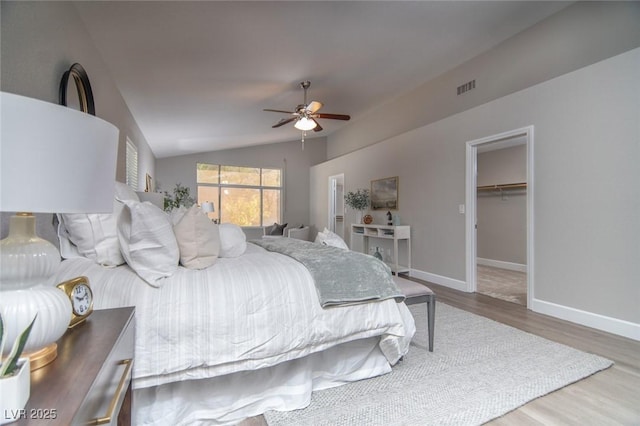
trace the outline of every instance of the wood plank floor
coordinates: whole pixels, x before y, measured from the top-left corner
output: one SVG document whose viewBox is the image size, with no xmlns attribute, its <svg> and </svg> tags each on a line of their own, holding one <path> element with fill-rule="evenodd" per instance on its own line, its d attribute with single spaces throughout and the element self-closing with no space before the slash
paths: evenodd
<svg viewBox="0 0 640 426">
<path fill-rule="evenodd" d="M 494 320 L 542 337 L 591 353 L 605 357 L 615 362 L 615 366 L 531 402 L 487 424 L 494 426 L 531 425 L 621 425 L 640 426 L 640 342 L 603 332 L 551 317 L 535 313 L 520 305 L 504 301 L 480 294 L 470 294 L 415 279 L 419 282 L 426 283 L 436 294 L 438 301 Z M 266 423 L 261 415 L 242 422 L 240 426 L 265 426 Z"/>
<path fill-rule="evenodd" d="M 526 272 L 522 272 L 510 270 L 483 265 L 477 265 L 477 292 L 483 294 L 500 299 L 526 306 L 527 300 L 527 276 Z"/>
</svg>

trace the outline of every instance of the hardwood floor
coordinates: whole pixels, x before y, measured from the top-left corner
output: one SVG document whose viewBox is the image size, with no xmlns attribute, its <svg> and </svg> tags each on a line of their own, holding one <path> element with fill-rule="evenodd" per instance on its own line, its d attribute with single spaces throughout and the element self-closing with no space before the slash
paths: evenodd
<svg viewBox="0 0 640 426">
<path fill-rule="evenodd" d="M 584 351 L 602 356 L 614 361 L 614 365 L 610 368 L 531 402 L 487 424 L 494 426 L 531 425 L 630 425 L 640 425 L 640 342 L 596 330 L 527 310 L 524 306 L 483 295 L 466 293 L 419 280 L 412 280 L 427 284 L 436 294 L 438 301 L 494 320 L 522 330 Z M 242 422 L 241 426 L 266 426 L 263 416 L 258 416 Z M 438 333 L 437 323 L 435 333 Z"/>
<path fill-rule="evenodd" d="M 500 299 L 526 306 L 527 302 L 527 274 L 524 272 L 515 271 L 483 265 L 477 265 L 477 292 L 483 294 Z"/>
<path fill-rule="evenodd" d="M 602 356 L 614 361 L 614 365 L 610 368 L 531 402 L 489 423 L 494 426 L 515 425 L 640 425 L 640 342 L 600 331 L 530 311 L 523 306 L 480 294 L 470 294 L 429 283 L 429 287 L 436 293 L 438 301 L 494 320 L 522 330 L 584 351 Z"/>
</svg>

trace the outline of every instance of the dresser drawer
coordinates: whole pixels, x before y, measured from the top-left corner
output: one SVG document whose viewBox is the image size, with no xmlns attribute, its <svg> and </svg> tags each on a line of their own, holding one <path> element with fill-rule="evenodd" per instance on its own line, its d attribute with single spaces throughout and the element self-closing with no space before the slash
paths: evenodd
<svg viewBox="0 0 640 426">
<path fill-rule="evenodd" d="M 92 384 L 86 396 L 82 402 L 72 421 L 72 425 L 87 425 L 95 424 L 114 425 L 118 424 L 118 416 L 128 391 L 129 398 L 134 355 L 135 319 L 131 316 Z"/>
</svg>

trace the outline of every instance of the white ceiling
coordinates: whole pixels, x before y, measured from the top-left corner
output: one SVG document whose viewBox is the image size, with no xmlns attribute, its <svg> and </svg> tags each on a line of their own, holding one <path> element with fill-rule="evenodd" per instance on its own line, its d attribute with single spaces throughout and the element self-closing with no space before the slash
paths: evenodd
<svg viewBox="0 0 640 426">
<path fill-rule="evenodd" d="M 324 102 L 323 113 L 351 114 L 352 120 L 475 56 L 550 15 L 567 6 L 567 2 L 485 1 L 412 1 L 371 1 L 223 2 L 141 1 L 137 2 L 76 2 L 76 7 L 128 106 L 156 156 L 163 157 L 299 139 L 301 135 L 292 123 L 276 129 L 270 127 L 286 115 L 261 111 L 265 108 L 292 110 L 304 100 L 300 81 L 310 80 L 309 99 Z M 320 119 L 324 130 L 307 137 L 326 136 L 348 122 Z"/>
</svg>

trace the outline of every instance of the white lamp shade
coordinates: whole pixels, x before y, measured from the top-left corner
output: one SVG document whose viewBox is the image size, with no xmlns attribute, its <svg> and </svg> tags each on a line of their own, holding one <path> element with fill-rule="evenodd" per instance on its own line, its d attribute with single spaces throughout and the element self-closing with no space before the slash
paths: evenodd
<svg viewBox="0 0 640 426">
<path fill-rule="evenodd" d="M 0 121 L 1 125 L 0 142 L 0 211 L 9 211 L 59 213 L 107 213 L 113 210 L 118 141 L 119 130 L 110 123 L 89 114 L 51 103 L 8 93 L 0 92 Z"/>
<path fill-rule="evenodd" d="M 201 205 L 201 207 L 202 211 L 206 213 L 210 213 L 215 211 L 214 206 L 215 205 L 211 202 L 203 202 Z"/>
<path fill-rule="evenodd" d="M 25 350 L 47 347 L 46 352 L 56 354 L 56 346 L 52 344 L 64 334 L 70 321 L 71 304 L 66 294 L 51 285 L 51 277 L 60 261 L 60 254 L 53 244 L 36 236 L 35 217 L 29 213 L 107 213 L 113 210 L 115 179 L 119 131 L 116 127 L 94 116 L 73 109 L 26 97 L 0 92 L 0 211 L 29 212 L 12 217 L 9 236 L 0 241 L 0 310 L 5 319 L 7 339 L 12 342 L 18 334 L 38 314 Z"/>
</svg>

